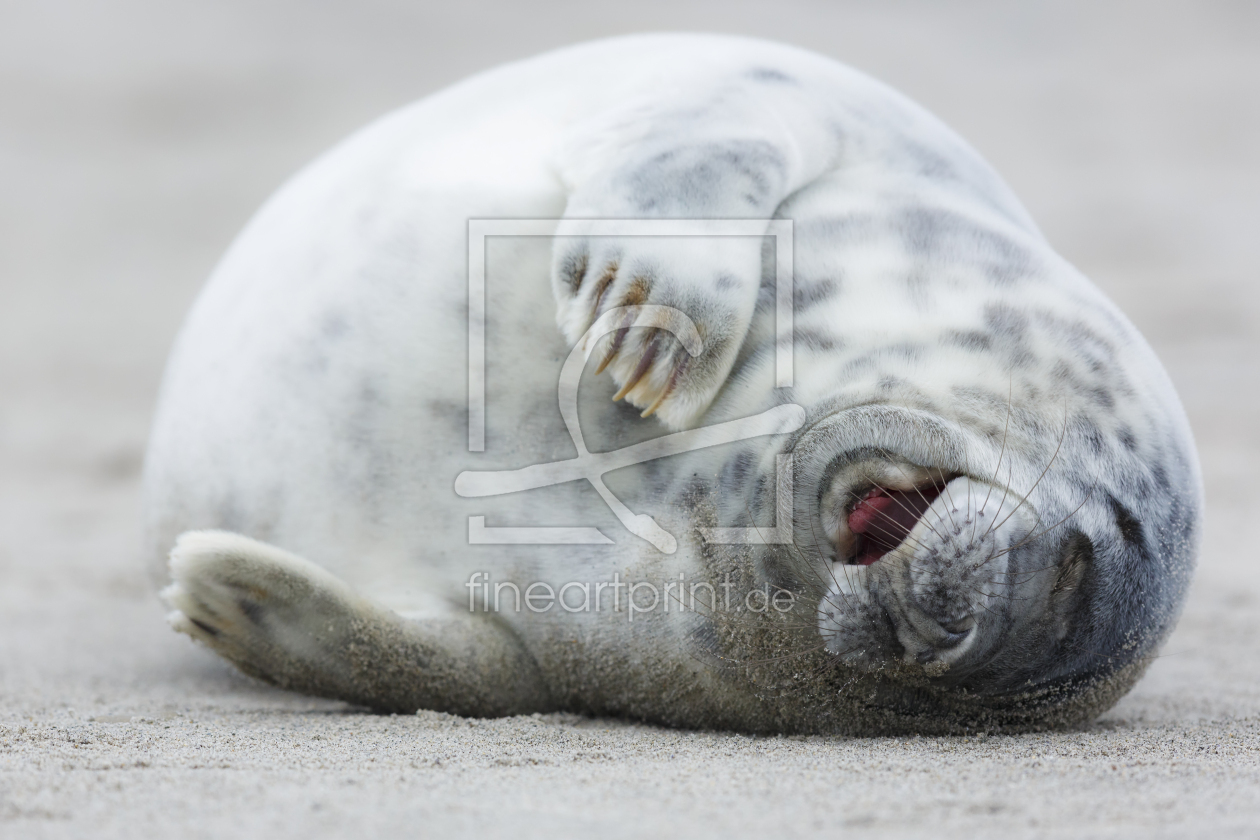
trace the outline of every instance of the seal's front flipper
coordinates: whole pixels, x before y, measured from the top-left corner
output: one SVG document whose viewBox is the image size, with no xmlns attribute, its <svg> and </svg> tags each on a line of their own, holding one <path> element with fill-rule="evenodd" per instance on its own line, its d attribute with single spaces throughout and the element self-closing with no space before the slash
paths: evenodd
<svg viewBox="0 0 1260 840">
<path fill-rule="evenodd" d="M 670 429 L 692 427 L 715 397 L 728 375 L 751 322 L 760 286 L 762 262 L 760 237 L 604 237 L 574 234 L 591 228 L 593 223 L 578 221 L 563 225 L 557 240 L 553 281 L 562 329 L 571 344 L 582 343 L 588 331 L 603 316 L 615 317 L 617 327 L 581 349 L 595 360 L 597 374 L 607 369 L 619 389 L 613 399 L 624 399 L 648 417 L 655 414 Z M 687 324 L 700 339 L 689 349 L 659 312 L 685 315 Z"/>
<path fill-rule="evenodd" d="M 763 288 L 790 242 L 766 239 L 777 207 L 787 197 L 835 166 L 840 152 L 832 93 L 824 86 L 733 55 L 712 58 L 678 77 L 628 80 L 632 95 L 610 97 L 598 112 L 572 124 L 554 155 L 557 174 L 569 194 L 553 247 L 552 285 L 560 328 L 574 346 L 605 313 L 625 311 L 620 327 L 586 348 L 620 388 L 616 395 L 674 429 L 694 427 L 725 383 L 750 328 Z M 702 353 L 686 352 L 681 342 L 649 317 L 635 317 L 643 305 L 676 309 L 693 321 L 703 342 Z"/>
<path fill-rule="evenodd" d="M 472 716 L 487 717 L 547 710 L 551 705 L 533 659 L 511 632 L 486 614 L 462 613 L 427 620 L 409 620 L 356 594 L 348 585 L 310 562 L 269 545 L 226 531 L 195 531 L 182 534 L 170 556 L 172 583 L 162 594 L 174 610 L 168 619 L 174 628 L 203 643 L 248 674 L 290 690 L 339 699 L 385 711 L 410 713 L 422 708 Z"/>
</svg>

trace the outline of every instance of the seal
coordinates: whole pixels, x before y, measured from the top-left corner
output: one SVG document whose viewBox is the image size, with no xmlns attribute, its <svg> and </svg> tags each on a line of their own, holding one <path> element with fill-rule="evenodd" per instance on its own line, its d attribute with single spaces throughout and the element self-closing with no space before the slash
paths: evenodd
<svg viewBox="0 0 1260 840">
<path fill-rule="evenodd" d="M 490 71 L 378 120 L 316 161 L 269 200 L 235 242 L 193 308 L 169 360 L 146 463 L 147 552 L 165 576 L 171 624 L 250 674 L 285 688 L 395 712 L 433 709 L 480 717 L 562 709 L 678 725 L 762 732 L 948 732 L 1032 729 L 1087 721 L 1129 690 L 1175 624 L 1195 561 L 1203 503 L 1196 454 L 1183 410 L 1154 353 L 1114 305 L 1052 249 L 998 175 L 954 133 L 896 92 L 847 67 L 792 47 L 733 37 L 654 34 L 589 43 Z"/>
</svg>

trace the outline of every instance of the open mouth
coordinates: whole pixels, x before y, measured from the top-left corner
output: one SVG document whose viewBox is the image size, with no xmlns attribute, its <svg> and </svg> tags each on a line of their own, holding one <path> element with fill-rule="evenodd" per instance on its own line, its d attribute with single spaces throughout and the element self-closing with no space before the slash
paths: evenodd
<svg viewBox="0 0 1260 840">
<path fill-rule="evenodd" d="M 875 486 L 859 498 L 846 515 L 848 528 L 853 538 L 852 551 L 847 562 L 854 565 L 871 565 L 902 544 L 920 519 L 945 487 L 944 483 L 929 483 L 908 490 L 888 489 Z"/>
</svg>

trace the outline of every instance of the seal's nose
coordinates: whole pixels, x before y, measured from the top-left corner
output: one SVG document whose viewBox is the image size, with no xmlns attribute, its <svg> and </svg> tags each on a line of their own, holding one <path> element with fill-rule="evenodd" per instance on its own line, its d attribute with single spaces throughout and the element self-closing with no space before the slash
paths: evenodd
<svg viewBox="0 0 1260 840">
<path fill-rule="evenodd" d="M 907 650 L 907 658 L 911 658 L 919 664 L 926 664 L 937 660 L 938 656 L 957 649 L 969 640 L 975 628 L 975 621 L 970 615 L 965 618 L 946 623 L 935 620 L 935 626 L 926 633 L 920 633 L 928 644 L 916 651 Z"/>
<path fill-rule="evenodd" d="M 973 615 L 957 616 L 944 620 L 933 616 L 916 604 L 901 605 L 899 616 L 894 617 L 898 637 L 905 651 L 904 657 L 906 661 L 925 665 L 935 662 L 951 663 L 959 659 L 972 642 L 976 629 L 976 621 Z"/>
<path fill-rule="evenodd" d="M 1032 526 L 1029 513 L 1021 510 L 1017 499 L 999 489 L 961 476 L 946 485 L 901 548 L 873 567 L 879 575 L 877 598 L 892 623 L 905 663 L 923 666 L 930 674 L 973 663 L 1002 635 L 1001 626 L 1008 618 L 1019 577 L 1011 574 L 1008 548 Z"/>
</svg>

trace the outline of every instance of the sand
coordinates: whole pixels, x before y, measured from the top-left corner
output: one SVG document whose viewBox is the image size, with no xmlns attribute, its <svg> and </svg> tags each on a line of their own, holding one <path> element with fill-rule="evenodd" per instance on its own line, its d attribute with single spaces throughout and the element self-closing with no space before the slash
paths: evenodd
<svg viewBox="0 0 1260 840">
<path fill-rule="evenodd" d="M 9 0 L 0 8 L 0 837 L 270 836 L 841 836 L 1075 837 L 1254 836 L 1260 824 L 1260 563 L 1253 529 L 1260 526 L 1260 282 L 1260 6 L 1238 2 L 949 4 L 788 2 L 455 4 L 244 2 Z M 1184 398 L 1201 449 L 1209 508 L 1201 566 L 1182 622 L 1143 682 L 1100 721 L 1076 731 L 1014 737 L 903 739 L 752 738 L 559 715 L 478 722 L 429 713 L 391 718 L 280 692 L 245 678 L 170 630 L 138 560 L 139 464 L 164 356 L 191 297 L 246 216 L 288 173 L 365 120 L 485 66 L 584 38 L 649 29 L 724 29 L 793 41 L 854 63 L 906 91 L 962 132 L 1007 176 L 1055 245 L 1120 303 L 1157 348 Z"/>
</svg>

